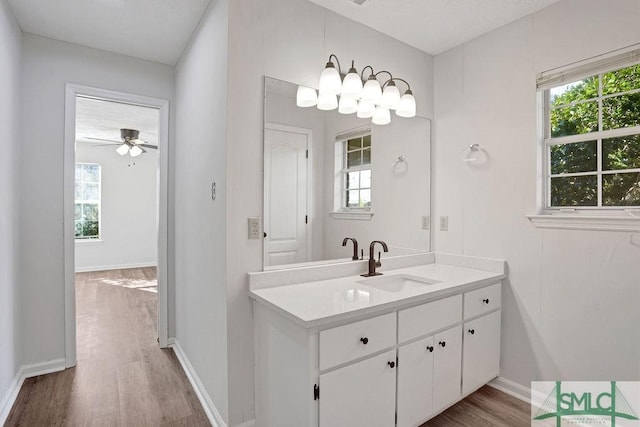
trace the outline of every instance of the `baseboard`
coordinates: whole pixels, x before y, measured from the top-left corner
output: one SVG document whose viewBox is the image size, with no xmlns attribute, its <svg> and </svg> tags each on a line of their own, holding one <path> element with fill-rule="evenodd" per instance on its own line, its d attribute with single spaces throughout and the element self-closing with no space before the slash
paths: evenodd
<svg viewBox="0 0 640 427">
<path fill-rule="evenodd" d="M 488 383 L 488 385 L 496 389 L 501 391 L 530 404 L 531 402 L 531 389 L 508 379 L 500 376 Z"/>
<path fill-rule="evenodd" d="M 227 427 L 227 425 L 214 404 L 186 355 L 182 349 L 177 339 L 173 338 L 169 338 L 170 346 L 174 351 L 197 396 L 209 420 L 214 427 Z"/>
<path fill-rule="evenodd" d="M 56 359 L 50 361 L 27 365 L 20 367 L 3 398 L 0 401 L 0 425 L 4 425 L 7 419 L 25 379 L 54 372 L 60 371 L 65 369 L 65 359 Z"/>
<path fill-rule="evenodd" d="M 130 264 L 110 265 L 97 266 L 81 267 L 76 267 L 75 270 L 76 273 L 81 272 L 85 272 L 104 271 L 120 269 L 142 268 L 147 267 L 156 267 L 158 262 L 148 262 L 146 263 L 134 263 Z"/>
</svg>

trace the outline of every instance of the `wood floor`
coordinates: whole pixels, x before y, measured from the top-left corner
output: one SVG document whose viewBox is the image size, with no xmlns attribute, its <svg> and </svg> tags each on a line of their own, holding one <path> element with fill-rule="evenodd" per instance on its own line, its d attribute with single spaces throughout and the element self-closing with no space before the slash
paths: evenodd
<svg viewBox="0 0 640 427">
<path fill-rule="evenodd" d="M 530 408 L 529 404 L 500 391 L 488 386 L 485 386 L 479 390 L 424 424 L 420 427 L 531 427 Z"/>
<path fill-rule="evenodd" d="M 210 425 L 196 395 L 172 350 L 159 349 L 156 340 L 156 276 L 154 267 L 101 272 L 81 273 L 76 274 L 78 364 L 75 368 L 26 380 L 4 426 L 206 426 Z M 530 408 L 528 404 L 490 387 L 483 388 L 426 423 L 421 427 L 530 427 Z"/>
<path fill-rule="evenodd" d="M 76 274 L 77 320 L 77 367 L 60 372 L 27 379 L 22 387 L 5 425 L 10 426 L 205 426 L 210 425 L 196 395 L 172 350 L 159 349 L 156 339 L 157 295 L 155 267 Z"/>
</svg>

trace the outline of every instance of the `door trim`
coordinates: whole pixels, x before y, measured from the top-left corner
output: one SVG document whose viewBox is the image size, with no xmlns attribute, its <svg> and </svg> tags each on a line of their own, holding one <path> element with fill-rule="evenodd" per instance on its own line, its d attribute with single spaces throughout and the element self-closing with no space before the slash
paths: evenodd
<svg viewBox="0 0 640 427">
<path fill-rule="evenodd" d="M 65 323 L 65 364 L 67 368 L 75 366 L 77 362 L 76 335 L 75 276 L 74 200 L 74 181 L 76 112 L 75 101 L 78 95 L 114 100 L 120 102 L 159 108 L 159 124 L 157 189 L 158 193 L 157 226 L 158 249 L 157 256 L 158 306 L 158 335 L 160 348 L 168 347 L 168 199 L 168 150 L 169 128 L 169 101 L 161 99 L 66 83 L 65 92 L 65 117 L 63 191 L 64 269 Z"/>
</svg>

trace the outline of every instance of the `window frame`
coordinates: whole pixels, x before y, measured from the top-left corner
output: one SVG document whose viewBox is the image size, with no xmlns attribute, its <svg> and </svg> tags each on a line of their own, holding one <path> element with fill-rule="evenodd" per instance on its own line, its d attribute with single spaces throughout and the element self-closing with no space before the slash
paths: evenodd
<svg viewBox="0 0 640 427">
<path fill-rule="evenodd" d="M 75 213 L 75 208 L 78 203 L 83 204 L 96 204 L 98 209 L 98 235 L 94 237 L 93 236 L 79 237 L 74 235 L 74 240 L 76 243 L 95 242 L 102 242 L 102 165 L 98 163 L 86 162 L 75 162 L 75 166 L 81 165 L 82 166 L 89 165 L 98 167 L 98 178 L 97 182 L 98 186 L 98 199 L 96 200 L 75 199 L 75 184 L 78 182 L 74 176 L 74 211 Z M 76 219 L 74 213 L 74 231 L 75 229 L 75 225 L 78 220 Z M 80 181 L 84 184 L 84 179 Z"/>
<path fill-rule="evenodd" d="M 603 170 L 602 141 L 611 138 L 635 135 L 640 135 L 640 125 L 615 129 L 603 130 L 603 100 L 627 94 L 640 93 L 640 88 L 618 93 L 603 95 L 602 74 L 635 65 L 640 64 L 640 50 L 631 50 L 622 54 L 610 55 L 603 59 L 584 61 L 569 67 L 539 74 L 537 81 L 537 97 L 539 106 L 540 152 L 541 165 L 540 172 L 540 184 L 541 191 L 539 203 L 541 214 L 567 214 L 638 217 L 635 212 L 640 212 L 640 206 L 602 206 L 603 196 L 603 176 L 622 173 L 640 173 L 640 168 Z M 590 77 L 595 77 L 599 80 L 597 97 L 565 104 L 557 109 L 588 102 L 598 102 L 598 130 L 582 134 L 555 137 L 551 136 L 551 102 L 550 90 L 563 84 L 581 80 Z M 597 176 L 597 206 L 551 206 L 551 178 L 573 176 Z M 595 171 L 555 174 L 551 174 L 551 147 L 596 140 L 597 165 Z"/>
<path fill-rule="evenodd" d="M 348 157 L 349 153 L 360 152 L 363 159 L 365 150 L 369 150 L 371 156 L 373 152 L 371 143 L 366 149 L 363 144 L 363 140 L 368 135 L 371 141 L 371 131 L 357 136 L 352 136 L 342 139 L 342 168 L 341 172 L 342 176 L 342 181 L 341 192 L 342 196 L 340 206 L 340 210 L 346 212 L 350 211 L 355 212 L 370 211 L 373 203 L 372 197 L 370 206 L 358 207 L 352 207 L 348 206 L 348 192 L 356 190 L 360 191 L 365 190 L 369 190 L 371 196 L 373 185 L 373 179 L 372 157 L 367 165 L 362 164 L 358 166 L 348 167 Z M 364 171 L 370 171 L 370 187 L 362 187 L 361 183 L 357 188 L 348 188 L 349 173 Z M 348 145 L 348 140 L 360 139 L 361 143 L 360 147 L 353 150 L 349 150 Z"/>
</svg>

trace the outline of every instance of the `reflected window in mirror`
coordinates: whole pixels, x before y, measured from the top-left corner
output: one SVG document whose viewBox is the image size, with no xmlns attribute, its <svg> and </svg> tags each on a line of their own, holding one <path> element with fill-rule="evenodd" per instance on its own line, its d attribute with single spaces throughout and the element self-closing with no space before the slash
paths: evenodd
<svg viewBox="0 0 640 427">
<path fill-rule="evenodd" d="M 340 190 L 335 192 L 338 197 L 336 205 L 341 211 L 370 211 L 372 203 L 372 154 L 371 131 L 368 129 L 355 134 L 338 136 L 336 143 L 336 152 L 340 152 L 341 164 L 336 172 L 337 180 L 336 184 Z"/>
</svg>

